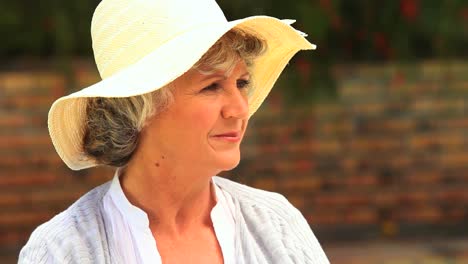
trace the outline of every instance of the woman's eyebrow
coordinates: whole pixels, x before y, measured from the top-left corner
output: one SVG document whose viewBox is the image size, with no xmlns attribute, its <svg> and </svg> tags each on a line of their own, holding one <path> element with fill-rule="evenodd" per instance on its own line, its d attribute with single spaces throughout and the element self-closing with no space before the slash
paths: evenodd
<svg viewBox="0 0 468 264">
<path fill-rule="evenodd" d="M 215 74 L 217 73 L 208 75 L 202 79 L 200 80 L 202 81 L 211 80 L 209 79 L 219 78 L 223 80 L 227 79 L 227 77 L 225 75 L 221 74 Z M 240 77 L 246 77 L 246 76 L 250 77 L 250 73 L 248 72 L 243 73 Z"/>
<path fill-rule="evenodd" d="M 250 73 L 248 72 L 246 72 L 239 77 L 246 77 L 246 76 L 250 77 Z"/>
<path fill-rule="evenodd" d="M 221 74 L 211 74 L 209 75 L 208 75 L 201 80 L 202 81 L 204 81 L 216 78 L 220 78 L 224 80 L 226 79 L 226 76 Z"/>
</svg>

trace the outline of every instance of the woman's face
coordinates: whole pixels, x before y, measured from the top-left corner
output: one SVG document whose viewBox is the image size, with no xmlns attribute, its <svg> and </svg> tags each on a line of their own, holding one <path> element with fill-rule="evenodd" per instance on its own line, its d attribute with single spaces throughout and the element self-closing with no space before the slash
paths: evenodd
<svg viewBox="0 0 468 264">
<path fill-rule="evenodd" d="M 174 103 L 170 105 L 168 109 L 159 115 L 155 116 L 144 130 L 144 136 L 150 137 L 151 145 L 140 145 L 140 147 L 154 149 L 158 154 L 167 156 L 167 160 L 176 159 L 179 164 L 186 164 L 193 169 L 197 168 L 220 171 L 234 169 L 240 161 L 240 144 L 245 132 L 248 121 L 248 109 L 247 90 L 250 77 L 245 63 L 241 60 L 228 77 L 224 71 L 219 71 L 209 75 L 204 75 L 195 70 L 190 70 L 173 82 Z M 218 135 L 232 132 L 237 133 L 237 137 L 222 137 Z"/>
</svg>

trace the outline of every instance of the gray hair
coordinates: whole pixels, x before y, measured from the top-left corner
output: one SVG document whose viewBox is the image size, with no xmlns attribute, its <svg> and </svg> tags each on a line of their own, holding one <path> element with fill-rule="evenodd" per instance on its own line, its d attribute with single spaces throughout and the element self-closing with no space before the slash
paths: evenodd
<svg viewBox="0 0 468 264">
<path fill-rule="evenodd" d="M 85 125 L 85 133 L 83 139 L 83 151 L 89 156 L 95 159 L 98 164 L 119 167 L 126 166 L 138 145 L 139 134 L 150 118 L 166 110 L 174 101 L 172 88 L 170 84 L 153 92 L 136 96 L 121 98 L 89 98 L 87 104 L 87 113 Z M 230 73 L 240 59 L 244 60 L 249 69 L 253 64 L 254 59 L 262 54 L 267 49 L 265 41 L 254 35 L 238 29 L 233 29 L 221 37 L 202 57 L 192 68 L 203 74 L 208 74 L 220 70 Z"/>
</svg>

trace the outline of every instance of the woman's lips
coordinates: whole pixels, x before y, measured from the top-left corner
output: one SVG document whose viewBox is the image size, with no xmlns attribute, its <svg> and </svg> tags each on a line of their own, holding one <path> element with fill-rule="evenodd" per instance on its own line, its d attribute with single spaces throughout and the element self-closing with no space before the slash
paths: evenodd
<svg viewBox="0 0 468 264">
<path fill-rule="evenodd" d="M 232 142 L 236 142 L 240 140 L 240 133 L 238 132 L 228 132 L 230 133 L 226 133 L 218 135 L 212 136 L 216 139 L 224 140 L 227 141 Z"/>
</svg>

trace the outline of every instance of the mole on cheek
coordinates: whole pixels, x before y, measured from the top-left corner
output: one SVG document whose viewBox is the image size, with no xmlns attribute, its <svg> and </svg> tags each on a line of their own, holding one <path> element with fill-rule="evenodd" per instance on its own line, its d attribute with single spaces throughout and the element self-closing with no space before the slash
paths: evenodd
<svg viewBox="0 0 468 264">
<path fill-rule="evenodd" d="M 154 164 L 156 167 L 160 167 L 160 163 L 159 162 L 155 162 Z M 161 156 L 162 159 L 165 159 L 165 156 Z"/>
</svg>

